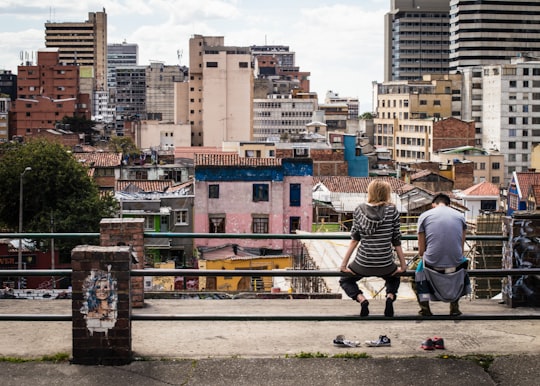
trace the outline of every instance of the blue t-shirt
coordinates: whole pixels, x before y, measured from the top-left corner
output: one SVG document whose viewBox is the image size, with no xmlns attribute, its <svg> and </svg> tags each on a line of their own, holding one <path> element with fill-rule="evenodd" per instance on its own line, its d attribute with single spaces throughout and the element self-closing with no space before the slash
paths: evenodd
<svg viewBox="0 0 540 386">
<path fill-rule="evenodd" d="M 423 256 L 426 263 L 436 267 L 453 267 L 458 265 L 462 262 L 463 256 L 462 246 L 463 244 L 462 238 L 463 230 L 467 228 L 464 216 L 454 209 L 443 205 L 439 205 L 421 214 L 418 220 L 418 232 L 424 232 L 426 240 L 426 249 Z"/>
</svg>

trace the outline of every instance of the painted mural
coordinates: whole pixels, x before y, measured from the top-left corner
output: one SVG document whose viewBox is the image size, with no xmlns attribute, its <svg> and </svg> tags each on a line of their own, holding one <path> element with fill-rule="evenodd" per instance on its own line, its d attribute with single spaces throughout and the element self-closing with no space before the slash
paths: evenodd
<svg viewBox="0 0 540 386">
<path fill-rule="evenodd" d="M 98 270 L 92 270 L 90 275 L 86 278 L 83 284 L 84 302 L 80 312 L 85 315 L 87 328 L 91 335 L 95 332 L 103 332 L 107 335 L 109 329 L 114 328 L 117 318 L 117 280 L 110 274 L 110 266 L 108 266 L 108 271 Z"/>
</svg>

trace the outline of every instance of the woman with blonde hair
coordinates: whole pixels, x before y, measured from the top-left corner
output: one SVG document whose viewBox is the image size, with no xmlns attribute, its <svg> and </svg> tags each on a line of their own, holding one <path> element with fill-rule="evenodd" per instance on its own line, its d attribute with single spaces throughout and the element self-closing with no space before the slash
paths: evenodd
<svg viewBox="0 0 540 386">
<path fill-rule="evenodd" d="M 376 276 L 385 280 L 386 288 L 386 300 L 384 313 L 385 317 L 394 317 L 393 303 L 396 299 L 397 293 L 400 283 L 399 274 L 406 271 L 406 263 L 401 245 L 400 216 L 395 205 L 390 202 L 391 192 L 391 187 L 389 183 L 380 179 L 375 179 L 368 185 L 367 194 L 367 203 L 362 203 L 356 208 L 354 213 L 350 244 L 341 264 L 340 271 L 353 274 L 340 278 L 340 285 L 350 298 L 361 304 L 360 317 L 369 316 L 369 302 L 360 289 L 357 282 L 363 277 Z M 399 260 L 400 267 L 394 261 L 394 250 Z M 357 247 L 357 251 L 352 263 L 348 262 Z"/>
</svg>

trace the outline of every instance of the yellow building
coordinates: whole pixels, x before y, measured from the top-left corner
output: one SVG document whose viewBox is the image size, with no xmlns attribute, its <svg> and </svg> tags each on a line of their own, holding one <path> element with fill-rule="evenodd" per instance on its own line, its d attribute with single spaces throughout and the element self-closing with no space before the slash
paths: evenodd
<svg viewBox="0 0 540 386">
<path fill-rule="evenodd" d="M 175 287 L 175 276 L 154 276 L 152 279 L 152 289 L 162 291 L 174 291 Z M 154 263 L 154 268 L 161 269 L 175 269 L 175 263 L 172 261 L 168 261 L 166 262 Z"/>
<path fill-rule="evenodd" d="M 272 270 L 293 268 L 293 257 L 289 255 L 271 255 L 269 256 L 231 256 L 221 259 L 203 260 L 199 260 L 199 270 Z M 274 281 L 272 276 L 265 276 L 261 271 L 261 275 L 248 277 L 246 276 L 229 276 L 207 277 L 200 277 L 199 282 L 199 290 L 212 291 L 266 291 L 270 292 L 274 285 Z"/>
</svg>

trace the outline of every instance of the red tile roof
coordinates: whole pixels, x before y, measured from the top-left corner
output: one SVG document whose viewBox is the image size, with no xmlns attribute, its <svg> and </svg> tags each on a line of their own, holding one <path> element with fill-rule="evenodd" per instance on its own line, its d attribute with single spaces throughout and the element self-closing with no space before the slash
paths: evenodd
<svg viewBox="0 0 540 386">
<path fill-rule="evenodd" d="M 536 172 L 516 172 L 516 180 L 517 178 L 516 184 L 520 191 L 520 197 L 525 199 L 529 193 L 530 185 L 540 185 L 540 173 Z"/>
<path fill-rule="evenodd" d="M 200 166 L 281 166 L 281 159 L 275 158 L 266 158 L 244 157 L 240 157 L 235 153 L 231 153 L 211 154 L 206 153 L 202 154 L 195 154 L 195 159 L 194 163 L 195 167 Z"/>
<path fill-rule="evenodd" d="M 174 155 L 175 159 L 180 158 L 194 159 L 196 154 L 200 154 L 204 153 L 211 154 L 218 154 L 225 153 L 229 154 L 232 152 L 225 152 L 219 147 L 176 147 L 174 151 Z"/>
<path fill-rule="evenodd" d="M 470 187 L 466 189 L 461 192 L 462 195 L 473 196 L 499 196 L 499 187 L 492 183 L 486 181 L 479 183 Z"/>
<path fill-rule="evenodd" d="M 116 167 L 121 165 L 122 157 L 122 153 L 106 152 L 76 152 L 72 154 L 79 162 L 89 167 Z"/>
<path fill-rule="evenodd" d="M 410 181 L 424 177 L 431 174 L 436 174 L 431 171 L 426 169 L 427 170 L 422 170 L 418 172 L 414 173 L 410 175 Z"/>
<path fill-rule="evenodd" d="M 165 192 L 168 188 L 172 186 L 173 180 L 117 180 L 115 191 L 141 192 Z"/>
<path fill-rule="evenodd" d="M 393 177 L 359 177 L 337 176 L 325 176 L 321 177 L 313 177 L 313 183 L 314 185 L 321 182 L 332 192 L 350 193 L 366 193 L 369 183 L 375 179 L 381 179 L 389 183 L 393 192 L 400 194 L 408 191 L 414 188 L 412 185 L 408 184 L 401 180 Z"/>
</svg>

